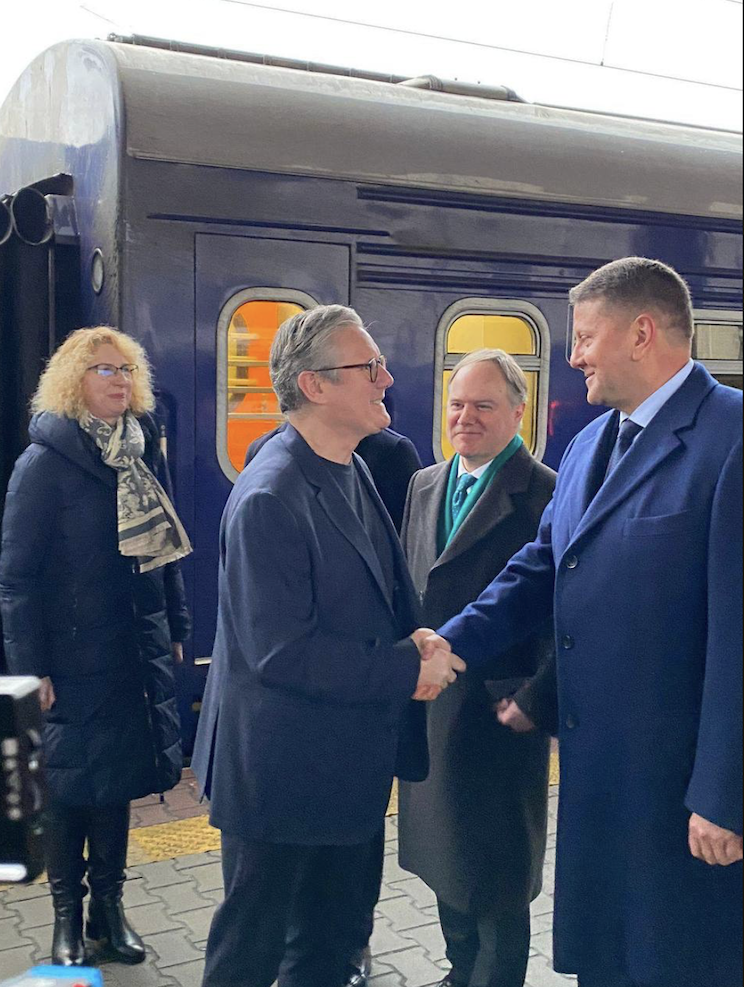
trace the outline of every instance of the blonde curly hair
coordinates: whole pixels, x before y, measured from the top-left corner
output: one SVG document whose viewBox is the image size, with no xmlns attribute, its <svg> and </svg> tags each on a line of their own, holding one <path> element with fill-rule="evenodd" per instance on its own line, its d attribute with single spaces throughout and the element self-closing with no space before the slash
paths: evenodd
<svg viewBox="0 0 744 987">
<path fill-rule="evenodd" d="M 42 375 L 36 392 L 32 400 L 32 411 L 37 412 L 47 411 L 71 419 L 81 420 L 87 410 L 83 397 L 83 377 L 93 362 L 96 349 L 108 343 L 120 351 L 126 362 L 137 366 L 137 372 L 133 375 L 130 410 L 138 417 L 155 408 L 155 401 L 152 388 L 152 373 L 149 361 L 143 347 L 131 337 L 107 325 L 79 329 L 72 332 L 51 357 Z"/>
</svg>

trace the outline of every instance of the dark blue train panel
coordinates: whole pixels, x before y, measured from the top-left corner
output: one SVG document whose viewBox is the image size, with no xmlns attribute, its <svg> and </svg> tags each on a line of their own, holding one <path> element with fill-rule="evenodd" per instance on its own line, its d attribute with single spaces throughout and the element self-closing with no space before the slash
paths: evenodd
<svg viewBox="0 0 744 987">
<path fill-rule="evenodd" d="M 357 307 L 386 355 L 397 383 L 390 393 L 395 427 L 413 437 L 425 463 L 448 455 L 440 420 L 448 373 L 461 354 L 482 345 L 499 345 L 516 355 L 531 385 L 524 437 L 537 454 L 556 467 L 568 440 L 597 412 L 586 404 L 583 379 L 567 366 L 568 290 L 598 265 L 620 256 L 638 254 L 662 258 L 689 278 L 698 312 L 698 354 L 721 379 L 741 387 L 742 359 L 741 141 L 736 135 L 481 98 L 427 92 L 389 83 L 316 74 L 122 44 L 83 42 L 56 46 L 31 65 L 0 113 L 0 195 L 58 174 L 71 176 L 69 194 L 51 198 L 52 219 L 77 236 L 77 317 L 83 324 L 112 323 L 143 340 L 155 364 L 180 508 L 197 550 L 186 568 L 196 625 L 191 660 L 180 673 L 187 735 L 194 728 L 189 705 L 201 695 L 216 622 L 217 525 L 248 440 L 274 426 L 279 416 L 268 378 L 267 359 L 273 333 L 285 316 L 311 304 L 339 302 Z"/>
</svg>

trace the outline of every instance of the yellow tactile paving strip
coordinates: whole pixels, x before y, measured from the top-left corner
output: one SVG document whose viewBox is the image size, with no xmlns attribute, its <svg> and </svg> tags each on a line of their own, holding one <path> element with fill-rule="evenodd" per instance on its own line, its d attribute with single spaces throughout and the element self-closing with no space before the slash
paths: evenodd
<svg viewBox="0 0 744 987">
<path fill-rule="evenodd" d="M 188 855 L 203 853 L 220 849 L 220 832 L 209 825 L 208 816 L 203 816 L 130 830 L 128 862 L 129 866 L 158 862 Z M 398 810 L 397 786 L 392 795 L 387 815 L 396 815 Z"/>
<path fill-rule="evenodd" d="M 184 856 L 220 850 L 220 833 L 209 825 L 208 816 L 204 816 L 146 827 L 130 831 L 129 865 L 133 866 L 162 861 Z M 550 764 L 550 785 L 558 784 L 559 765 L 557 752 L 552 752 Z M 398 793 L 395 785 L 387 815 L 396 815 L 398 811 Z"/>
<path fill-rule="evenodd" d="M 220 849 L 220 832 L 209 825 L 208 817 L 204 815 L 188 819 L 146 827 L 130 831 L 130 840 L 128 862 L 130 866 L 167 860 L 174 858 Z"/>
<path fill-rule="evenodd" d="M 128 865 L 133 866 L 164 861 L 189 855 L 203 853 L 220 849 L 220 833 L 210 826 L 207 815 L 130 830 Z M 551 755 L 550 764 L 550 785 L 557 785 L 559 780 L 559 766 L 558 755 L 555 750 Z M 393 790 L 387 816 L 397 815 L 398 810 L 398 793 L 396 784 Z M 43 874 L 35 883 L 40 883 L 47 879 Z M 7 887 L 0 884 L 0 891 Z"/>
<path fill-rule="evenodd" d="M 559 765 L 559 756 L 557 751 L 552 751 L 550 759 L 550 785 L 554 786 L 559 784 L 559 776 L 560 772 Z"/>
</svg>

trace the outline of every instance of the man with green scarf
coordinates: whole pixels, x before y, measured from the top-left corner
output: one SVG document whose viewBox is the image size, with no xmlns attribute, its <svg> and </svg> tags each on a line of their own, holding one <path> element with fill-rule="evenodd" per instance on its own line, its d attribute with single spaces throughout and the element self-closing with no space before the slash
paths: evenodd
<svg viewBox="0 0 744 987">
<path fill-rule="evenodd" d="M 536 626 L 530 639 L 507 656 L 498 657 L 498 682 L 486 662 L 476 673 L 467 673 L 427 710 L 431 771 L 425 783 L 400 786 L 400 853 L 402 866 L 420 876 L 436 893 L 451 971 L 439 987 L 523 987 L 529 955 L 531 902 L 540 892 L 546 839 L 549 738 L 547 732 L 517 733 L 499 723 L 494 708 L 497 703 L 512 723 L 517 715 L 542 723 L 539 696 L 552 692 L 551 628 Z M 527 380 L 515 360 L 501 350 L 481 350 L 466 356 L 452 372 L 447 403 L 447 435 L 456 453 L 452 460 L 421 471 L 412 480 L 401 534 L 413 579 L 423 601 L 426 624 L 437 628 L 480 594 L 518 549 L 535 537 L 543 510 L 551 498 L 556 475 L 530 455 L 519 434 L 528 394 Z"/>
</svg>

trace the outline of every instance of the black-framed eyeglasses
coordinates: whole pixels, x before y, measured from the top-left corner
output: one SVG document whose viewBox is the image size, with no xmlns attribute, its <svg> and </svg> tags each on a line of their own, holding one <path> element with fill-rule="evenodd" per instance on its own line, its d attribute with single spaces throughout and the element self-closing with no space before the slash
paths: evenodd
<svg viewBox="0 0 744 987">
<path fill-rule="evenodd" d="M 102 363 L 87 368 L 87 371 L 94 372 L 98 375 L 105 378 L 114 377 L 120 373 L 124 379 L 131 380 L 138 369 L 138 365 L 126 364 L 119 367 L 111 364 Z"/>
<path fill-rule="evenodd" d="M 375 357 L 366 363 L 322 368 L 316 368 L 311 372 L 327 372 L 345 369 L 363 369 L 368 371 L 371 383 L 376 383 L 379 375 L 379 371 L 381 367 L 387 369 L 387 359 L 383 354 L 378 357 Z"/>
</svg>

